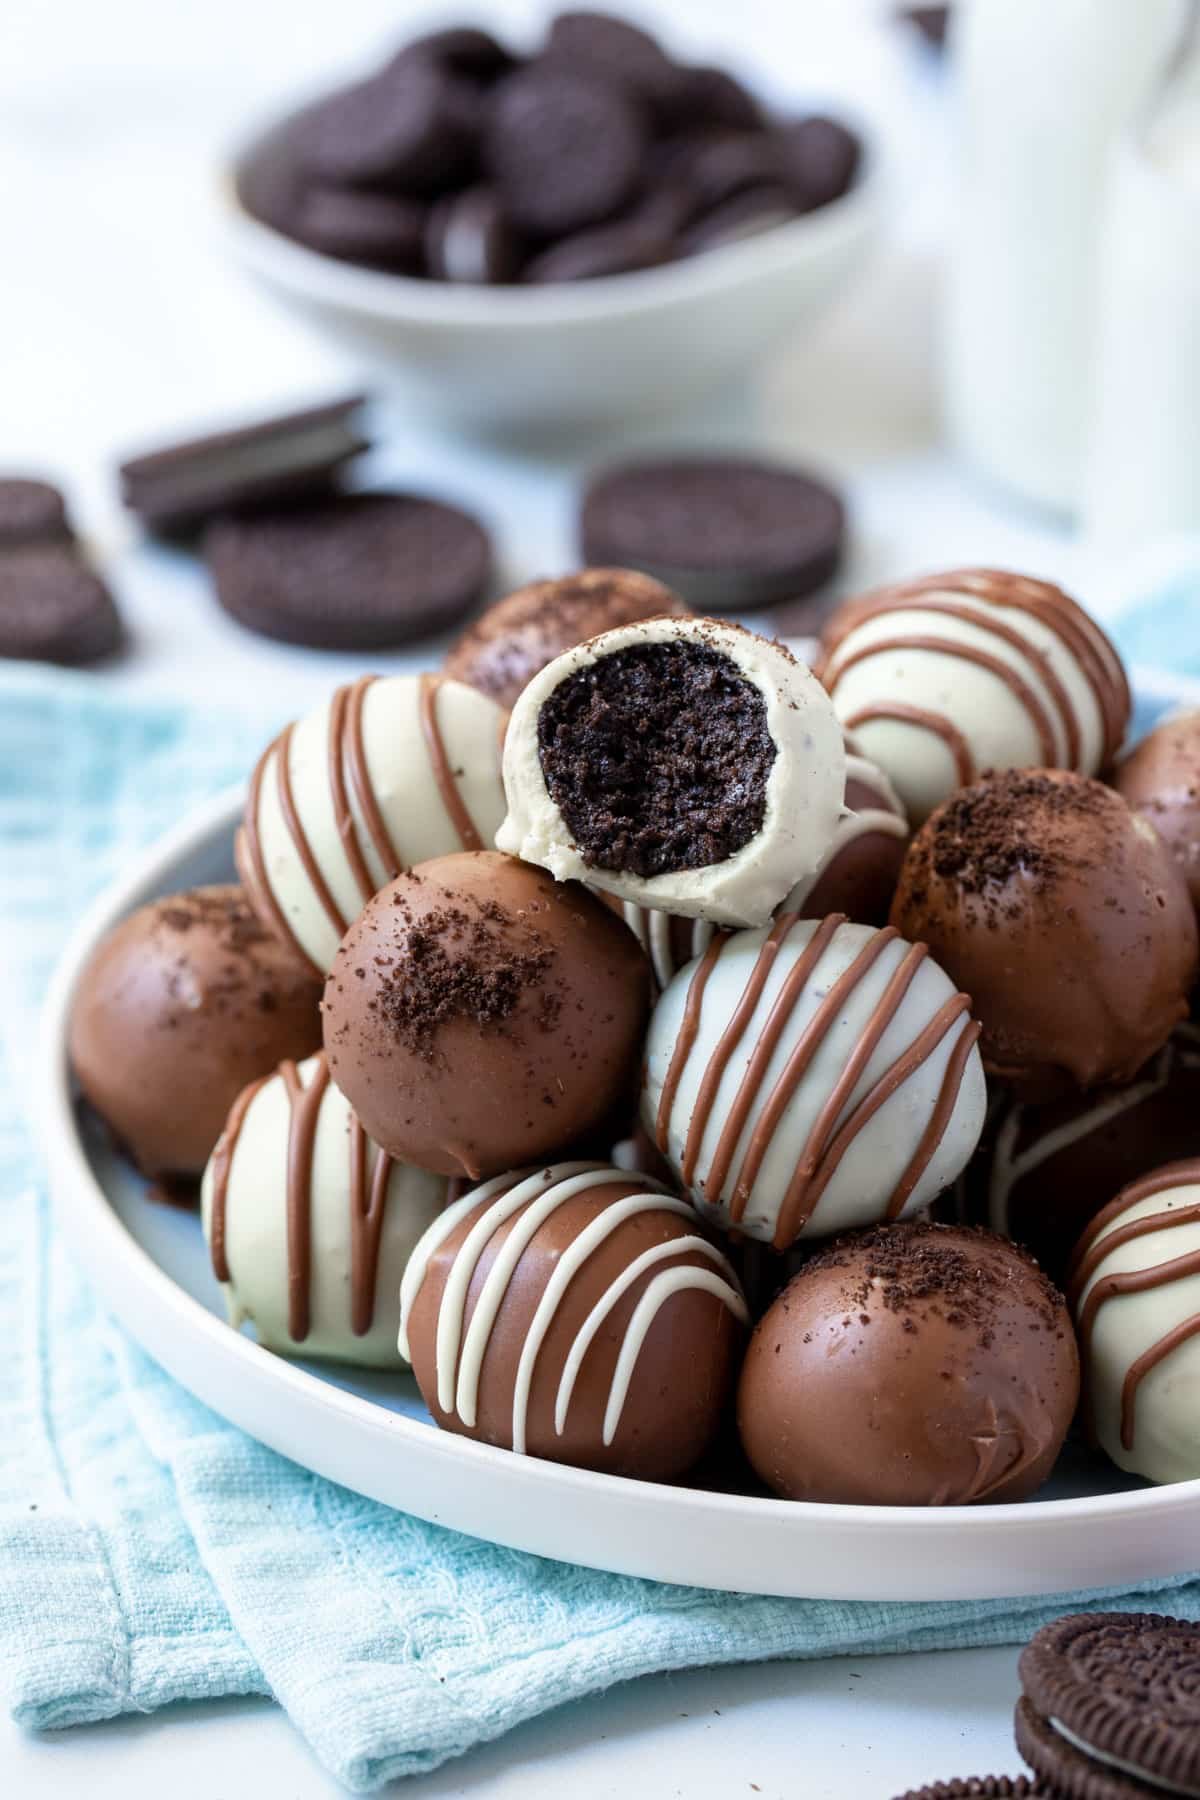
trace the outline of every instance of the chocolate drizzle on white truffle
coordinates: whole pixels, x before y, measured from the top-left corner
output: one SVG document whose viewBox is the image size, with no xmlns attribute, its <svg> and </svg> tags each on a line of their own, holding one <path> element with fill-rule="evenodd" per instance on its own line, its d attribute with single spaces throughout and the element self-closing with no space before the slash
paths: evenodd
<svg viewBox="0 0 1200 1800">
<path fill-rule="evenodd" d="M 239 871 L 258 914 L 320 974 L 327 971 L 341 938 L 368 899 L 406 867 L 431 856 L 488 845 L 504 811 L 499 763 L 504 714 L 491 700 L 460 683 L 425 674 L 384 678 L 368 676 L 336 691 L 327 705 L 286 728 L 260 757 L 251 781 L 245 816 L 235 846 Z"/>
<path fill-rule="evenodd" d="M 818 923 L 786 914 L 767 931 L 718 936 L 698 963 L 680 973 L 657 1006 L 649 1033 L 642 1114 L 644 1123 L 705 1215 L 784 1249 L 805 1233 L 820 1235 L 899 1216 L 926 1203 L 961 1170 L 975 1145 L 985 1116 L 984 1086 L 969 998 L 956 992 L 922 945 L 907 944 L 896 932 L 849 925 L 836 913 Z"/>
<path fill-rule="evenodd" d="M 1060 589 L 1047 582 L 996 570 L 972 569 L 932 574 L 844 602 L 826 627 L 823 678 L 842 723 L 861 737 L 865 752 L 888 771 L 916 824 L 956 787 L 972 783 L 984 769 L 1028 766 L 1059 767 L 1095 775 L 1119 749 L 1130 713 L 1130 693 L 1119 658 L 1101 628 Z"/>
</svg>

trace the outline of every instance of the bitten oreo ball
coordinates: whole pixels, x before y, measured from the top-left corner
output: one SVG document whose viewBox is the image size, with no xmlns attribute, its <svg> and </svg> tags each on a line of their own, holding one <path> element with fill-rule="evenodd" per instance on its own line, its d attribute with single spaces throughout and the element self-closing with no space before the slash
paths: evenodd
<svg viewBox="0 0 1200 1800">
<path fill-rule="evenodd" d="M 434 1223 L 411 1257 L 401 1290 L 402 1344 L 433 1417 L 445 1429 L 521 1453 L 643 1479 L 669 1480 L 687 1471 L 712 1442 L 731 1389 L 748 1316 L 733 1269 L 696 1227 L 690 1208 L 649 1179 L 601 1165 L 575 1162 L 499 1176 L 454 1204 Z"/>
<path fill-rule="evenodd" d="M 658 616 L 688 616 L 690 608 L 668 588 L 644 575 L 624 569 L 590 568 L 556 579 L 533 582 L 496 602 L 466 629 L 447 655 L 443 673 L 488 695 L 504 708 L 511 708 L 528 682 L 559 655 L 593 637 L 622 625 Z"/>
<path fill-rule="evenodd" d="M 1091 1436 L 1120 1467 L 1161 1483 L 1200 1478 L 1200 1415 L 1195 1400 L 1200 1387 L 1200 1161 L 1194 1159 L 1164 1166 L 1128 1186 L 1096 1217 L 1079 1242 L 1069 1279 L 1069 1293 L 1078 1327 L 1085 1374 L 1086 1420 Z"/>
<path fill-rule="evenodd" d="M 1197 975 L 1196 920 L 1182 876 L 1155 829 L 1108 787 L 1065 770 L 1008 770 L 957 793 L 933 814 L 912 842 L 900 878 L 890 920 L 903 934 L 926 942 L 953 979 L 971 993 L 982 1028 L 981 1049 L 988 1072 L 1013 1084 L 1023 1099 L 1043 1101 L 1110 1083 L 1129 1082 L 1187 1015 L 1189 993 Z"/>
<path fill-rule="evenodd" d="M 1099 626 L 1060 589 L 1046 582 L 997 570 L 971 569 L 928 575 L 844 602 L 825 627 L 822 675 L 840 720 L 891 778 L 916 825 L 956 788 L 974 782 L 982 772 L 1013 767 L 1057 767 L 1094 776 L 1110 762 L 1121 744 L 1130 715 L 1130 694 L 1119 656 Z"/>
<path fill-rule="evenodd" d="M 514 707 L 505 743 L 503 768 L 508 814 L 496 839 L 499 847 L 549 869 L 561 879 L 579 878 L 618 897 L 677 914 L 736 924 L 762 924 L 795 881 L 817 867 L 834 838 L 846 783 L 843 739 L 818 682 L 782 646 L 730 625 L 707 619 L 661 618 L 612 630 L 558 657 L 529 682 Z"/>
<path fill-rule="evenodd" d="M 145 1174 L 164 1179 L 200 1176 L 239 1091 L 287 1058 L 303 1058 L 320 1046 L 319 981 L 259 923 L 240 888 L 213 885 L 167 897 L 130 914 L 101 942 L 81 976 L 72 1005 L 68 1043 L 71 1063 L 83 1093 Z"/>
<path fill-rule="evenodd" d="M 636 567 L 670 585 L 692 605 L 709 612 L 737 611 L 805 597 L 828 581 L 840 561 L 845 525 L 843 502 L 828 485 L 803 472 L 778 465 L 732 459 L 676 457 L 615 467 L 593 477 L 583 497 L 579 537 L 585 561 Z M 802 630 L 802 623 L 792 620 L 789 629 Z"/>
<path fill-rule="evenodd" d="M 447 1202 L 447 1179 L 396 1161 L 373 1144 L 330 1077 L 323 1054 L 297 1064 L 293 1059 L 244 1090 L 234 1104 L 204 1176 L 201 1211 L 214 1274 L 224 1289 L 231 1324 L 252 1321 L 258 1342 L 269 1349 L 372 1366 L 398 1367 L 399 1287 L 411 1250 Z"/>
<path fill-rule="evenodd" d="M 505 714 L 483 695 L 452 680 L 425 675 L 362 679 L 335 691 L 330 700 L 286 730 L 266 748 L 254 772 L 234 850 L 239 870 L 258 915 L 320 975 L 328 970 L 342 937 L 367 900 L 409 865 L 460 849 L 477 850 L 490 843 L 504 811 L 499 761 Z"/>
<path fill-rule="evenodd" d="M 989 1233 L 913 1221 L 846 1237 L 814 1256 L 764 1315 L 751 1339 L 739 1386 L 738 1417 L 743 1446 L 759 1477 L 785 1498 L 836 1503 L 945 1506 L 1022 1500 L 1049 1476 L 1071 1422 L 1080 1389 L 1076 1344 L 1063 1298 L 1024 1251 Z"/>
<path fill-rule="evenodd" d="M 1183 872 L 1194 905 L 1200 912 L 1200 710 L 1189 710 L 1166 720 L 1147 736 L 1118 764 L 1112 782 L 1133 809 L 1145 815 L 1157 829 Z"/>
<path fill-rule="evenodd" d="M 557 883 L 543 872 L 491 851 L 437 858 L 400 877 L 369 902 L 341 945 L 325 986 L 324 1034 L 332 1075 L 372 1137 L 391 1155 L 437 1172 L 476 1179 L 559 1153 L 602 1125 L 634 1090 L 649 1000 L 649 972 L 638 943 L 608 908 L 578 885 Z"/>
<path fill-rule="evenodd" d="M 848 925 L 836 913 L 818 923 L 784 915 L 770 929 L 716 936 L 701 959 L 680 971 L 656 1005 L 647 1039 L 642 1102 L 642 1122 L 705 1218 L 784 1250 L 802 1237 L 824 1236 L 861 1224 L 894 1220 L 925 1205 L 960 1172 L 977 1144 L 987 1104 L 969 997 L 958 992 L 920 944 L 907 944 L 893 931 Z"/>
<path fill-rule="evenodd" d="M 635 98 L 603 78 L 543 61 L 505 77 L 492 93 L 483 143 L 484 165 L 514 226 L 535 236 L 557 236 L 597 224 L 619 210 L 637 188 L 648 140 L 642 111 Z"/>
</svg>

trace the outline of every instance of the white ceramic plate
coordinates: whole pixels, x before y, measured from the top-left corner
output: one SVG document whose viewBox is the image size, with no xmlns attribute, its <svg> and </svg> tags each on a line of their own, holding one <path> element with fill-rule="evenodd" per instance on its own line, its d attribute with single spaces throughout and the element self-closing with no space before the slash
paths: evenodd
<svg viewBox="0 0 1200 1800">
<path fill-rule="evenodd" d="M 183 1384 L 222 1415 L 303 1466 L 388 1505 L 507 1546 L 626 1574 L 727 1589 L 795 1596 L 926 1600 L 1033 1594 L 1123 1583 L 1190 1570 L 1200 1561 L 1200 1481 L 1149 1489 L 1082 1451 L 1068 1454 L 1044 1496 L 1023 1504 L 961 1509 L 873 1508 L 802 1503 L 636 1482 L 520 1457 L 436 1430 L 411 1379 L 280 1359 L 227 1326 L 196 1216 L 147 1200 L 143 1184 L 76 1111 L 65 1055 L 66 1018 L 77 975 L 98 939 L 122 915 L 156 895 L 232 876 L 231 840 L 241 797 L 228 794 L 185 823 L 100 900 L 77 931 L 57 974 L 47 1008 L 40 1075 L 40 1126 L 60 1220 L 94 1282 L 131 1333 Z M 1153 697 L 1142 691 L 1142 722 L 1163 705 L 1163 682 Z"/>
</svg>

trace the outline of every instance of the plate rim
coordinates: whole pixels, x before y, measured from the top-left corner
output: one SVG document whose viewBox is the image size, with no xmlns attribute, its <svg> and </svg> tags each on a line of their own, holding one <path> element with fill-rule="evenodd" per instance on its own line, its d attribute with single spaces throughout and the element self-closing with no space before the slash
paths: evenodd
<svg viewBox="0 0 1200 1800">
<path fill-rule="evenodd" d="M 638 1481 L 526 1457 L 438 1430 L 435 1425 L 393 1413 L 263 1348 L 204 1307 L 159 1266 L 122 1221 L 93 1169 L 78 1127 L 66 1051 L 68 1013 L 79 974 L 101 933 L 163 885 L 171 869 L 223 833 L 231 834 L 242 807 L 241 787 L 216 795 L 170 830 L 93 901 L 67 940 L 46 995 L 36 1053 L 34 1116 L 57 1215 L 69 1218 L 89 1276 L 124 1328 L 189 1391 L 227 1420 L 310 1470 L 395 1508 L 513 1549 L 626 1575 L 735 1591 L 831 1598 L 986 1598 L 1062 1591 L 1042 1578 L 1024 1581 L 1021 1569 L 989 1569 L 985 1548 L 1003 1540 L 1137 1523 L 1140 1532 L 1188 1517 L 1200 1526 L 1200 1480 L 1112 1493 L 961 1508 L 871 1506 L 795 1501 Z M 979 1548 L 981 1584 L 971 1593 L 959 1583 L 935 1595 L 891 1579 L 886 1595 L 805 1578 L 805 1587 L 750 1577 L 737 1559 L 727 1579 L 706 1564 L 704 1575 L 663 1572 L 631 1541 L 618 1558 L 589 1556 L 586 1540 L 548 1548 L 545 1531 L 523 1524 L 522 1497 L 533 1492 L 562 1511 L 609 1509 L 644 1528 L 691 1518 L 717 1527 L 732 1522 L 794 1542 L 797 1552 L 820 1540 L 844 1540 L 860 1551 L 880 1536 L 925 1551 L 949 1534 Z M 474 1487 L 476 1474 L 503 1496 L 512 1523 L 484 1533 L 463 1518 L 478 1519 L 479 1507 L 449 1502 L 432 1506 L 420 1491 L 402 1504 L 354 1475 L 316 1439 L 310 1453 L 298 1453 L 289 1435 L 257 1417 L 264 1389 L 289 1397 L 301 1412 L 439 1465 L 461 1477 L 457 1492 Z M 1148 1555 L 1143 1579 L 1185 1573 L 1195 1564 L 1193 1555 Z"/>
</svg>

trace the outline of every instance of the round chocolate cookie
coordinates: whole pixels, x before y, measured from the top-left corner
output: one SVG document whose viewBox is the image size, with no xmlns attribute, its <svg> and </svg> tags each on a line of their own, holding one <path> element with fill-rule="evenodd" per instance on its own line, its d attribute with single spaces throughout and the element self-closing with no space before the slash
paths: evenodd
<svg viewBox="0 0 1200 1800">
<path fill-rule="evenodd" d="M 567 236 L 543 251 L 528 264 L 522 274 L 523 282 L 535 285 L 597 279 L 658 267 L 672 259 L 676 247 L 671 237 L 651 220 L 639 213 L 629 217 Z"/>
<path fill-rule="evenodd" d="M 644 120 L 636 100 L 603 79 L 543 62 L 503 78 L 492 94 L 483 147 L 484 163 L 515 226 L 536 236 L 557 237 L 597 224 L 618 212 L 637 188 L 648 140 Z"/>
<path fill-rule="evenodd" d="M 1069 1800 L 1114 1800 L 1150 1789 L 1190 1794 L 1200 1791 L 1200 1624 L 1155 1614 L 1096 1613 L 1068 1615 L 1041 1629 L 1021 1653 L 1019 1671 L 1025 1697 L 1017 1708 L 1018 1748 L 1038 1774 Z"/>
<path fill-rule="evenodd" d="M 1052 1470 L 1074 1414 L 1079 1392 L 1079 1362 L 1064 1298 L 1023 1251 L 988 1232 L 913 1221 L 873 1228 L 838 1240 L 806 1264 L 761 1320 L 751 1340 L 739 1385 L 738 1420 L 743 1446 L 759 1477 L 784 1498 L 835 1503 L 943 1506 L 1018 1501 L 1034 1493 Z"/>
<path fill-rule="evenodd" d="M 1009 1082 L 1023 1099 L 1038 1103 L 1083 1090 L 1131 1081 L 1186 1016 L 1198 958 L 1195 915 L 1182 877 L 1157 832 L 1108 787 L 1068 770 L 1005 770 L 954 794 L 928 818 L 907 852 L 890 918 L 904 936 L 925 942 L 954 980 L 972 995 L 983 1030 L 980 1047 L 988 1073 Z"/>
<path fill-rule="evenodd" d="M 739 192 L 699 215 L 682 235 L 679 246 L 682 255 L 692 255 L 738 243 L 789 222 L 798 215 L 796 206 L 787 191 L 778 183 L 751 187 Z"/>
<path fill-rule="evenodd" d="M 935 1782 L 918 1789 L 910 1789 L 895 1800 L 1040 1800 L 1043 1795 L 1049 1800 L 1049 1790 L 1043 1789 L 1037 1781 L 1025 1775 L 955 1778 Z"/>
<path fill-rule="evenodd" d="M 801 210 L 810 211 L 838 199 L 849 190 L 857 173 L 861 157 L 861 145 L 855 134 L 837 120 L 820 115 L 812 115 L 776 129 L 772 134 L 776 171 L 789 188 Z"/>
<path fill-rule="evenodd" d="M 104 582 L 67 546 L 37 544 L 0 552 L 0 658 L 45 661 L 72 666 L 94 662 L 117 652 L 123 641 L 123 627 L 112 596 Z"/>
<path fill-rule="evenodd" d="M 688 126 L 736 131 L 752 131 L 764 127 L 765 119 L 759 102 L 730 72 L 719 67 L 697 66 L 682 69 L 675 109 Z"/>
<path fill-rule="evenodd" d="M 471 624 L 448 652 L 443 673 L 488 695 L 504 708 L 511 708 L 529 680 L 563 652 L 607 630 L 654 616 L 686 616 L 690 609 L 670 589 L 638 572 L 620 569 L 593 568 L 555 579 L 532 582 L 496 602 Z"/>
<path fill-rule="evenodd" d="M 500 1175 L 449 1207 L 416 1245 L 401 1286 L 401 1351 L 409 1356 L 425 1402 L 441 1428 L 520 1453 L 649 1480 L 672 1480 L 694 1464 L 716 1436 L 731 1388 L 749 1317 L 735 1275 L 723 1255 L 698 1231 L 688 1206 L 650 1180 L 591 1162 L 566 1162 Z"/>
<path fill-rule="evenodd" d="M 587 562 L 639 568 L 672 586 L 691 604 L 704 611 L 737 611 L 808 595 L 831 579 L 841 556 L 845 521 L 842 501 L 827 485 L 795 469 L 745 460 L 682 457 L 623 465 L 593 477 L 583 497 L 580 531 L 582 555 Z"/>
<path fill-rule="evenodd" d="M 386 647 L 438 631 L 451 624 L 478 603 L 491 570 L 491 545 L 483 526 L 460 509 L 427 498 L 395 493 L 339 495 L 313 507 L 262 512 L 216 523 L 205 537 L 205 551 L 220 603 L 239 622 L 262 635 L 315 648 L 358 649 Z"/>
<path fill-rule="evenodd" d="M 638 943 L 611 911 L 578 884 L 564 884 L 512 858 L 484 851 L 437 858 L 403 874 L 368 902 L 335 956 L 323 999 L 325 1042 L 332 1074 L 371 1136 L 391 1155 L 436 1172 L 478 1179 L 561 1153 L 601 1124 L 633 1092 L 649 1003 L 649 971 Z"/>
<path fill-rule="evenodd" d="M 0 550 L 37 544 L 67 544 L 73 539 L 73 533 L 67 516 L 64 498 L 60 489 L 38 478 L 0 477 Z"/>
<path fill-rule="evenodd" d="M 312 184 L 300 189 L 285 227 L 289 235 L 319 253 L 366 266 L 399 273 L 420 274 L 424 263 L 424 238 L 427 214 L 424 204 L 400 195 L 340 186 Z"/>
<path fill-rule="evenodd" d="M 223 885 L 199 888 L 154 902 L 127 916 L 99 945 L 81 976 L 73 1001 L 69 1030 L 69 1058 L 85 1096 L 146 1175 L 158 1177 L 199 1176 L 235 1100 L 247 1084 L 269 1074 L 284 1059 L 305 1057 L 320 1045 L 320 982 L 258 921 L 240 887 Z"/>
<path fill-rule="evenodd" d="M 562 64 L 587 75 L 601 77 L 630 93 L 656 117 L 665 121 L 687 107 L 692 91 L 687 72 L 669 58 L 655 38 L 628 20 L 597 12 L 575 11 L 558 15 L 552 22 L 543 51 L 544 61 Z"/>
<path fill-rule="evenodd" d="M 485 284 L 507 283 L 517 278 L 523 249 L 495 193 L 487 186 L 476 186 L 442 198 L 431 208 L 424 240 L 429 273 L 435 278 L 458 283 Z"/>
<path fill-rule="evenodd" d="M 379 74 L 350 87 L 338 89 L 296 118 L 292 145 L 300 163 L 310 177 L 335 183 L 392 185 L 416 194 L 442 191 L 470 172 L 478 137 L 481 110 L 472 84 L 457 79 L 430 58 L 400 58 Z"/>
<path fill-rule="evenodd" d="M 479 82 L 488 83 L 514 68 L 517 58 L 489 31 L 471 25 L 438 29 L 413 39 L 398 51 L 389 66 L 394 68 L 410 61 L 424 59 L 449 70 L 452 74 Z"/>
</svg>

